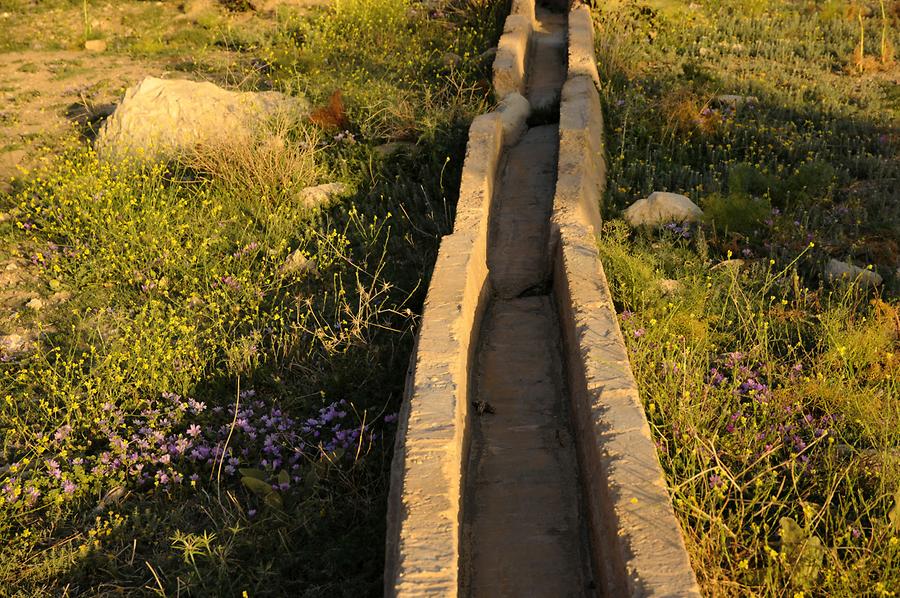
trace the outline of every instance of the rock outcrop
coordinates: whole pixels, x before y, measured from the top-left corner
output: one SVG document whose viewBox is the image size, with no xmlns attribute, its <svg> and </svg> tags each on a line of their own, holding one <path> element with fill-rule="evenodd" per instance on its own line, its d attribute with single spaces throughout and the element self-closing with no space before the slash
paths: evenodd
<svg viewBox="0 0 900 598">
<path fill-rule="evenodd" d="M 117 159 L 128 156 L 143 160 L 167 159 L 188 153 L 198 146 L 225 143 L 239 143 L 252 136 L 269 120 L 279 118 L 298 119 L 309 112 L 307 101 L 275 92 L 238 92 L 225 90 L 211 83 L 175 79 L 167 80 L 148 77 L 127 91 L 122 102 L 101 128 L 95 146 L 101 157 Z"/>
<path fill-rule="evenodd" d="M 691 222 L 696 221 L 703 217 L 703 211 L 686 196 L 667 192 L 654 192 L 648 197 L 635 202 L 625 210 L 624 215 L 626 220 L 633 226 L 657 226 L 672 222 Z"/>
</svg>

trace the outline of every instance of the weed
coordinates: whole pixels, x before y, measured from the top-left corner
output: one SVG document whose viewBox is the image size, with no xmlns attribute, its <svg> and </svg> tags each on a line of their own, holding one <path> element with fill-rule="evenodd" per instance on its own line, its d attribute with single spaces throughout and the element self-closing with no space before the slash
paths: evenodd
<svg viewBox="0 0 900 598">
<path fill-rule="evenodd" d="M 323 166 L 316 159 L 316 152 L 322 147 L 319 129 L 292 123 L 288 118 L 276 117 L 274 121 L 257 133 L 256 138 L 196 148 L 192 154 L 184 158 L 184 163 L 201 176 L 211 181 L 225 196 L 249 199 L 245 209 L 251 213 L 271 205 L 281 203 L 287 198 L 294 197 L 305 187 L 318 183 L 325 173 Z"/>
</svg>

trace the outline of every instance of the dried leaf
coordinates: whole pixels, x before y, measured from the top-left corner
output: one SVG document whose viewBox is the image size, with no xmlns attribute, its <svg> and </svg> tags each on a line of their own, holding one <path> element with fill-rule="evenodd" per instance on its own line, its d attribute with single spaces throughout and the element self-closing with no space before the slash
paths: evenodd
<svg viewBox="0 0 900 598">
<path fill-rule="evenodd" d="M 241 482 L 252 492 L 260 496 L 267 497 L 274 492 L 269 483 L 254 477 L 245 477 L 247 476 L 241 478 Z"/>
<path fill-rule="evenodd" d="M 266 473 L 258 469 L 252 468 L 240 468 L 239 471 L 243 477 L 248 477 L 257 479 L 262 480 L 266 480 Z"/>
<path fill-rule="evenodd" d="M 900 487 L 898 487 L 894 494 L 894 505 L 888 516 L 890 522 L 895 532 L 900 532 Z"/>
</svg>

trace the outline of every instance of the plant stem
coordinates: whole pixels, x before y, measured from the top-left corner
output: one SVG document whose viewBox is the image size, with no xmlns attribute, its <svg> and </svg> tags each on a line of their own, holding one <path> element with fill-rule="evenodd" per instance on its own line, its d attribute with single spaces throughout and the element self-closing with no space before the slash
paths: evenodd
<svg viewBox="0 0 900 598">
<path fill-rule="evenodd" d="M 91 31 L 90 24 L 88 18 L 88 11 L 87 0 L 83 0 L 83 16 L 84 34 L 84 38 L 86 42 L 89 38 Z"/>
<path fill-rule="evenodd" d="M 860 36 L 859 55 L 858 68 L 860 73 L 862 73 L 864 69 L 863 67 L 864 59 L 864 28 L 862 12 L 861 11 L 857 14 L 860 27 Z"/>
</svg>

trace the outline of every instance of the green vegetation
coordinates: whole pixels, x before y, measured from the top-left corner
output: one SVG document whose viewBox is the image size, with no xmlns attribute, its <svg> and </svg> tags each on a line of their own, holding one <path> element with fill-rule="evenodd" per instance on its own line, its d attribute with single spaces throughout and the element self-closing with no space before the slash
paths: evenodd
<svg viewBox="0 0 900 598">
<path fill-rule="evenodd" d="M 483 53 L 495 40 L 505 3 L 452 1 L 436 6 L 398 0 L 340 0 L 329 8 L 252 13 L 244 1 L 179 9 L 176 3 L 49 1 L 0 0 L 5 50 L 81 48 L 85 38 L 103 38 L 112 54 L 159 61 L 246 89 L 280 89 L 324 106 L 343 92 L 314 122 L 273 123 L 268 135 L 247 146 L 205 152 L 159 167 L 105 164 L 83 146 L 52 157 L 0 200 L 0 276 L 17 280 L 28 296 L 16 310 L 0 315 L 0 335 L 26 346 L 0 348 L 0 595 L 105 594 L 378 595 L 381 587 L 384 513 L 393 425 L 419 310 L 440 236 L 450 229 L 468 121 L 486 108 Z M 600 247 L 662 462 L 699 579 L 708 595 L 892 596 L 900 589 L 900 238 L 897 147 L 897 10 L 881 2 L 711 1 L 606 2 L 595 14 L 608 143 L 609 182 Z M 614 217 L 621 208 L 655 190 L 682 191 L 705 209 L 706 222 L 635 233 Z M 831 257 L 871 268 L 885 278 L 878 288 L 826 283 L 821 272 Z M 306 186 L 338 181 L 350 190 L 331 205 L 305 209 L 297 194 Z M 387 157 L 375 147 L 398 140 L 415 144 Z"/>
<path fill-rule="evenodd" d="M 250 32 L 234 30 L 229 43 L 256 65 L 245 79 L 305 96 L 321 106 L 340 88 L 347 114 L 311 122 L 273 123 L 272 133 L 251 146 L 200 154 L 166 166 L 109 165 L 83 147 L 66 153 L 26 176 L 16 193 L 0 198 L 0 262 L 15 265 L 36 300 L 0 321 L 0 332 L 32 341 L 29 350 L 0 352 L 0 595 L 44 595 L 70 592 L 178 595 L 375 595 L 380 594 L 387 478 L 393 430 L 417 316 L 439 240 L 451 226 L 468 122 L 487 107 L 480 81 L 488 73 L 477 57 L 495 41 L 504 6 L 492 3 L 448 3 L 438 8 L 392 0 L 340 0 L 332 8 L 305 16 L 288 12 Z M 304 209 L 297 195 L 303 187 L 336 180 L 347 184 L 349 196 L 315 210 Z M 382 142 L 413 141 L 416 146 L 386 157 L 373 149 Z"/>
<path fill-rule="evenodd" d="M 599 242 L 643 400 L 696 572 L 708 596 L 894 596 L 900 588 L 900 309 L 896 293 L 900 286 L 900 204 L 898 196 L 896 65 L 887 49 L 897 42 L 898 16 L 880 12 L 879 3 L 745 2 L 615 2 L 595 12 L 597 47 L 608 132 L 609 186 L 604 209 L 609 219 Z M 615 217 L 619 210 L 656 189 L 684 193 L 705 209 L 706 221 L 698 225 L 672 223 L 655 232 L 634 232 Z M 824 281 L 823 266 L 831 257 L 870 267 L 885 278 L 877 289 Z M 858 54 L 861 25 L 866 36 L 865 55 Z"/>
</svg>

